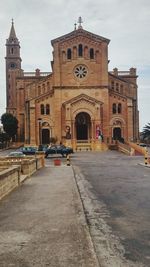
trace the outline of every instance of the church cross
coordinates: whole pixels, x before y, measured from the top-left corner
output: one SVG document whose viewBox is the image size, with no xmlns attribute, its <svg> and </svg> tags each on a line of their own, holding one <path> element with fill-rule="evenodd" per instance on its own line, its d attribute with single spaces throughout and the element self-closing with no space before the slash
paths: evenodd
<svg viewBox="0 0 150 267">
<path fill-rule="evenodd" d="M 83 21 L 82 22 L 82 17 L 80 16 L 78 20 L 79 25 L 78 28 L 78 29 L 82 29 L 82 25 Z"/>
</svg>

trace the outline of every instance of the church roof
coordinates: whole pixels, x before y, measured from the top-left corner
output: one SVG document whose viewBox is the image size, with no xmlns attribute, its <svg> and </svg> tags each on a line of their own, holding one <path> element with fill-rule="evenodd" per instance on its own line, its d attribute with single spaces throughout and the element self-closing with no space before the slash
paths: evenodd
<svg viewBox="0 0 150 267">
<path fill-rule="evenodd" d="M 108 39 L 103 37 L 90 32 L 83 29 L 83 28 L 80 28 L 76 29 L 73 31 L 69 33 L 64 35 L 52 40 L 51 43 L 53 45 L 58 42 L 60 42 L 68 40 L 72 38 L 80 36 L 84 36 L 92 39 L 98 42 L 104 42 L 108 43 L 111 41 Z"/>
</svg>

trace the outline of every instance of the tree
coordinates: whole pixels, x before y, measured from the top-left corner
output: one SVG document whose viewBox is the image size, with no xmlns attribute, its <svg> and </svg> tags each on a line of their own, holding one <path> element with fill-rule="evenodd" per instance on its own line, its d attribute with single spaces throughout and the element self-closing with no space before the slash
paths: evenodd
<svg viewBox="0 0 150 267">
<path fill-rule="evenodd" d="M 145 140 L 150 141 L 150 123 L 146 124 L 148 125 L 145 125 L 144 129 L 143 127 L 142 136 L 143 140 Z"/>
<path fill-rule="evenodd" d="M 2 148 L 7 147 L 7 143 L 10 139 L 10 138 L 7 133 L 3 132 L 1 132 L 0 135 L 0 148 Z"/>
<path fill-rule="evenodd" d="M 4 113 L 1 117 L 1 121 L 3 125 L 3 130 L 4 128 L 5 133 L 7 133 L 10 139 L 15 137 L 15 136 L 17 133 L 18 125 L 18 121 L 12 114 L 8 113 Z"/>
</svg>

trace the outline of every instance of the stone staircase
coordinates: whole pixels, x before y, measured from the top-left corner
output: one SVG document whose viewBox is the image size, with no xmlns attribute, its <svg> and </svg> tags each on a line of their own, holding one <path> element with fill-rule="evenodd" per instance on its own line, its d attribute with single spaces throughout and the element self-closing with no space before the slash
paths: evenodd
<svg viewBox="0 0 150 267">
<path fill-rule="evenodd" d="M 92 150 L 91 145 L 91 143 L 86 143 L 82 142 L 84 143 L 77 143 L 76 146 L 76 151 L 91 151 Z"/>
<path fill-rule="evenodd" d="M 100 142 L 93 143 L 93 144 L 89 142 L 77 142 L 76 145 L 76 149 L 74 150 L 79 151 L 104 151 L 108 150 L 108 146 L 103 142 L 100 143 Z"/>
</svg>

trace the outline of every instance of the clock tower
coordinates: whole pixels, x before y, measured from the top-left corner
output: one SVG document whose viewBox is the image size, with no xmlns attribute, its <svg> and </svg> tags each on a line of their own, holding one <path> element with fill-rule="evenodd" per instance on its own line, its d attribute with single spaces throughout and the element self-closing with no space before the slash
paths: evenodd
<svg viewBox="0 0 150 267">
<path fill-rule="evenodd" d="M 20 50 L 20 46 L 18 38 L 16 36 L 13 19 L 10 32 L 9 37 L 6 41 L 6 58 L 5 56 L 6 62 L 6 100 L 7 112 L 9 112 L 13 114 L 15 117 L 16 113 L 16 77 L 19 76 L 20 76 L 21 70 L 21 63 Z"/>
</svg>

